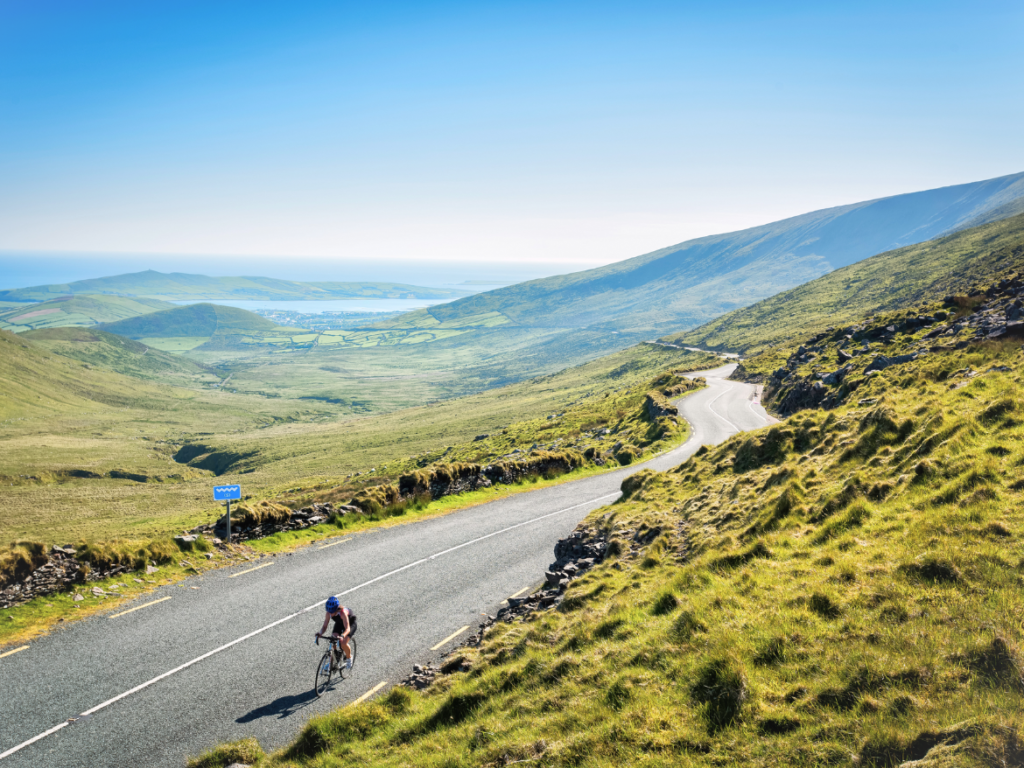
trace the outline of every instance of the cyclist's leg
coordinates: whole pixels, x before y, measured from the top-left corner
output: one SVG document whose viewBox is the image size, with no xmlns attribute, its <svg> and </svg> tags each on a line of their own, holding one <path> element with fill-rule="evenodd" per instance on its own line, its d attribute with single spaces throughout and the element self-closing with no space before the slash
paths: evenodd
<svg viewBox="0 0 1024 768">
<path fill-rule="evenodd" d="M 348 636 L 340 636 L 339 638 L 342 649 L 343 649 L 345 658 L 347 659 L 351 658 L 351 649 L 348 640 Z"/>
</svg>

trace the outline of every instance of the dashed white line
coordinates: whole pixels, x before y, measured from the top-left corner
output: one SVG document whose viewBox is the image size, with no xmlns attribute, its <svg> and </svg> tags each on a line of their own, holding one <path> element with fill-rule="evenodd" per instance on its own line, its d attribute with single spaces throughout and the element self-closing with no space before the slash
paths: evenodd
<svg viewBox="0 0 1024 768">
<path fill-rule="evenodd" d="M 377 692 L 387 684 L 387 681 L 382 681 L 350 704 L 347 706 L 355 706 L 363 702 Z"/>
<path fill-rule="evenodd" d="M 119 613 L 109 616 L 110 619 L 117 618 L 147 607 L 172 599 L 172 596 L 166 596 L 155 600 L 135 607 Z"/>
<path fill-rule="evenodd" d="M 449 642 L 468 630 L 471 626 L 467 625 L 461 628 L 435 645 L 429 650 L 434 651 L 439 649 Z"/>
<path fill-rule="evenodd" d="M 228 578 L 233 578 L 250 573 L 257 570 L 273 565 L 275 562 L 271 561 L 255 567 L 236 573 L 229 575 Z"/>
</svg>

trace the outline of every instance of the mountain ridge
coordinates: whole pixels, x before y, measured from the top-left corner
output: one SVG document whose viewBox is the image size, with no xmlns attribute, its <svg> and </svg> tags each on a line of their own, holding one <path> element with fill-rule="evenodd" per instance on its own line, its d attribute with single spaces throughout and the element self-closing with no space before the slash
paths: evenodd
<svg viewBox="0 0 1024 768">
<path fill-rule="evenodd" d="M 0 291 L 0 301 L 43 301 L 65 295 L 94 294 L 141 297 L 166 300 L 230 299 L 239 300 L 322 300 L 356 298 L 368 299 L 397 298 L 430 299 L 450 298 L 468 295 L 469 291 L 426 287 L 390 282 L 303 282 L 256 276 L 214 277 L 184 273 L 163 273 L 153 270 L 145 270 L 140 272 L 62 283 Z"/>
<path fill-rule="evenodd" d="M 752 228 L 690 240 L 596 269 L 531 281 L 464 298 L 425 311 L 442 322 L 462 315 L 498 311 L 521 325 L 575 328 L 593 326 L 622 331 L 665 332 L 697 326 L 733 309 L 744 306 L 876 254 L 938 237 L 978 222 L 1013 215 L 1024 202 L 1024 172 L 988 180 L 886 197 L 815 211 Z"/>
</svg>

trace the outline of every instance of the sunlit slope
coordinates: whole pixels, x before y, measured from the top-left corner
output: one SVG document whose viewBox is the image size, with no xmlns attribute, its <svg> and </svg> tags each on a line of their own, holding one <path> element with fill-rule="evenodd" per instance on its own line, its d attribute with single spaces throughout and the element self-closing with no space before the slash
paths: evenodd
<svg viewBox="0 0 1024 768">
<path fill-rule="evenodd" d="M 85 409 L 89 410 L 122 408 L 154 394 L 149 385 L 113 372 L 92 368 L 87 364 L 55 354 L 41 345 L 7 332 L 0 330 L 0 391 L 4 392 L 0 400 L 0 420 L 31 416 L 57 416 Z"/>
<path fill-rule="evenodd" d="M 989 275 L 1005 270 L 1024 267 L 1024 213 L 1013 217 L 920 244 L 885 253 L 849 266 L 743 309 L 736 310 L 695 330 L 666 337 L 666 341 L 752 352 L 767 343 L 776 343 L 793 335 L 851 322 L 868 313 L 907 306 L 935 297 L 966 290 Z"/>
<path fill-rule="evenodd" d="M 246 310 L 212 304 L 203 303 L 179 307 L 128 320 L 103 325 L 101 330 L 135 339 L 154 337 L 180 337 L 207 338 L 217 335 L 232 335 L 270 331 L 276 327 L 274 323 Z"/>
<path fill-rule="evenodd" d="M 39 303 L 26 303 L 0 308 L 0 329 L 19 332 L 31 329 L 72 326 L 87 326 L 118 321 L 174 307 L 170 303 L 154 299 L 93 295 L 65 296 Z"/>
<path fill-rule="evenodd" d="M 611 330 L 660 333 L 696 326 L 735 308 L 741 307 L 881 252 L 935 238 L 992 215 L 1009 215 L 1017 210 L 1013 204 L 1024 196 L 1024 173 L 991 180 L 896 196 L 818 211 L 742 231 L 696 239 L 598 269 L 532 281 L 473 296 L 427 310 L 439 322 L 449 322 L 461 316 L 500 312 L 515 324 L 536 327 L 575 328 L 594 325 Z"/>
<path fill-rule="evenodd" d="M 168 376 L 178 377 L 177 383 L 181 384 L 189 382 L 197 377 L 208 378 L 212 381 L 220 380 L 220 376 L 214 376 L 203 366 L 183 357 L 156 350 L 132 339 L 91 328 L 61 327 L 24 332 L 23 337 L 54 353 L 123 374 L 145 379 L 157 379 L 166 382 Z"/>
<path fill-rule="evenodd" d="M 309 283 L 262 277 L 214 277 L 181 273 L 167 274 L 149 270 L 143 272 L 64 283 L 0 291 L 0 300 L 39 301 L 70 294 L 107 294 L 175 300 L 231 299 L 240 300 L 286 300 L 368 298 L 397 298 L 442 299 L 466 295 L 466 291 L 434 288 L 387 282 L 327 282 Z"/>
</svg>

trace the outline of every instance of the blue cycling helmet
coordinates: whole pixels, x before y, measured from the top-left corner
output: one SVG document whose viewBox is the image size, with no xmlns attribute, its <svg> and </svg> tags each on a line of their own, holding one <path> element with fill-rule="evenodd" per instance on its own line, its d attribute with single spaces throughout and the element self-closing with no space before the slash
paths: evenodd
<svg viewBox="0 0 1024 768">
<path fill-rule="evenodd" d="M 326 602 L 326 608 L 327 612 L 332 613 L 338 610 L 340 604 L 338 598 L 334 596 L 330 596 Z"/>
</svg>

